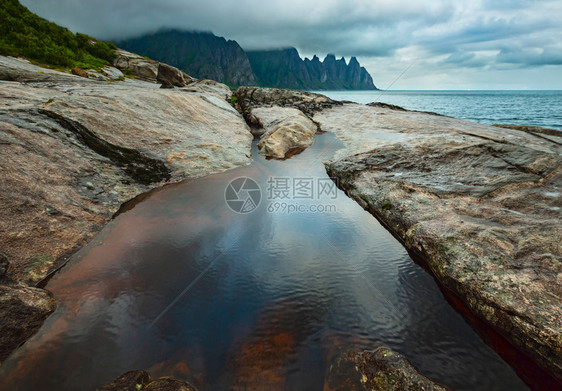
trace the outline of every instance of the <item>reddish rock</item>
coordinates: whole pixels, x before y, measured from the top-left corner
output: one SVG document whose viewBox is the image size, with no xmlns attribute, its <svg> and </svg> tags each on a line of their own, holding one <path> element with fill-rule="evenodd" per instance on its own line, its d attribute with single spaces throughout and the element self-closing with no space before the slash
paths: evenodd
<svg viewBox="0 0 562 391">
<path fill-rule="evenodd" d="M 71 73 L 78 76 L 82 77 L 87 78 L 89 77 L 87 72 L 82 69 L 78 67 L 74 67 L 73 69 L 72 67 Z"/>
</svg>

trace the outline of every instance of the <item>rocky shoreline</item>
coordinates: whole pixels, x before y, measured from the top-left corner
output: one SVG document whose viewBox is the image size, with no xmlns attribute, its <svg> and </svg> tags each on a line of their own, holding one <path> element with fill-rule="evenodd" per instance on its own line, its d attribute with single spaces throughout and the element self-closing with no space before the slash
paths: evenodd
<svg viewBox="0 0 562 391">
<path fill-rule="evenodd" d="M 0 239 L 2 243 L 0 265 L 0 363 L 37 330 L 57 306 L 50 292 L 34 287 L 99 232 L 125 202 L 162 185 L 219 172 L 250 163 L 252 138 L 260 136 L 259 153 L 282 160 L 309 147 L 318 131 L 333 132 L 345 145 L 325 167 L 346 193 L 385 224 L 412 251 L 425 261 L 438 282 L 458 296 L 468 308 L 562 382 L 562 240 L 560 188 L 562 184 L 562 135 L 554 130 L 500 128 L 382 105 L 365 105 L 337 102 L 319 94 L 257 87 L 241 87 L 234 93 L 222 83 L 194 79 L 172 67 L 120 50 L 113 67 L 87 78 L 41 68 L 20 59 L 0 56 L 0 167 L 2 171 L 0 198 Z M 148 385 L 148 375 L 135 373 Z"/>
<path fill-rule="evenodd" d="M 139 78 L 110 81 L 104 76 L 86 78 L 38 67 L 24 60 L 0 56 L 0 153 L 1 157 L 0 228 L 1 251 L 5 265 L 1 276 L 5 282 L 0 300 L 0 314 L 10 314 L 10 321 L 0 321 L 0 362 L 36 331 L 55 306 L 51 294 L 34 287 L 98 233 L 124 202 L 162 185 L 223 171 L 249 163 L 252 136 L 243 118 L 228 102 L 232 93 L 227 86 L 215 82 L 194 80 L 167 66 L 122 51 L 114 63 L 124 70 L 128 68 Z M 113 67 L 107 74 L 119 75 L 120 71 Z M 162 89 L 160 85 L 168 86 L 172 84 L 185 86 Z"/>
<path fill-rule="evenodd" d="M 562 380 L 562 285 L 561 281 L 562 263 L 560 215 L 561 201 L 559 190 L 562 185 L 562 151 L 558 142 L 528 133 L 505 128 L 500 129 L 449 118 L 410 112 L 395 112 L 390 115 L 390 110 L 356 105 L 321 112 L 315 118 L 325 131 L 332 131 L 345 141 L 347 149 L 339 152 L 336 159 L 326 164 L 327 171 L 351 197 L 385 224 L 388 229 L 401 239 L 406 247 L 424 260 L 439 283 L 462 299 L 471 311 L 558 378 Z M 352 134 L 347 130 L 357 117 L 361 123 Z"/>
</svg>

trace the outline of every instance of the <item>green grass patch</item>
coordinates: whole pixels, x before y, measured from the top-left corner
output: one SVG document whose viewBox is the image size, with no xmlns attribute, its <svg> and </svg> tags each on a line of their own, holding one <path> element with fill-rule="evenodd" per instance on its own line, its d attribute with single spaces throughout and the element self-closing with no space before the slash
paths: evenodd
<svg viewBox="0 0 562 391">
<path fill-rule="evenodd" d="M 24 57 L 54 67 L 70 68 L 75 66 L 85 69 L 100 68 L 111 63 L 115 56 L 116 46 L 110 42 L 98 41 L 84 34 L 75 34 L 67 29 L 45 20 L 31 12 L 16 0 L 0 0 L 0 54 Z"/>
</svg>

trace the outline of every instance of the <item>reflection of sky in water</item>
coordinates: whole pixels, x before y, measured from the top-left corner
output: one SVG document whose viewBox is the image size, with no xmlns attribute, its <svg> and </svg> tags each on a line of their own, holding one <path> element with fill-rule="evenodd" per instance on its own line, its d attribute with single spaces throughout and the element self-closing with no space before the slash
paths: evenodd
<svg viewBox="0 0 562 391">
<path fill-rule="evenodd" d="M 266 182 L 270 176 L 326 178 L 325 170 L 319 160 L 329 158 L 338 141 L 328 134 L 317 137 L 314 147 L 287 161 L 267 161 L 256 155 L 253 165 L 213 176 L 166 187 L 108 225 L 49 285 L 61 304 L 39 333 L 0 367 L 0 387 L 20 390 L 43 389 L 72 390 L 87 384 L 96 387 L 126 371 L 137 368 L 148 368 L 153 376 L 169 375 L 191 381 L 208 390 L 226 389 L 230 385 L 253 388 L 264 381 L 274 389 L 321 389 L 324 375 L 338 347 L 371 347 L 381 341 L 400 351 L 427 375 L 457 389 L 526 389 L 514 373 L 447 304 L 432 279 L 410 259 L 403 247 L 370 215 L 339 191 L 336 200 L 322 200 L 338 209 L 329 213 L 271 213 L 267 211 Z M 256 180 L 264 192 L 260 206 L 255 212 L 241 216 L 230 211 L 224 201 L 224 189 L 231 179 L 244 175 Z"/>
</svg>

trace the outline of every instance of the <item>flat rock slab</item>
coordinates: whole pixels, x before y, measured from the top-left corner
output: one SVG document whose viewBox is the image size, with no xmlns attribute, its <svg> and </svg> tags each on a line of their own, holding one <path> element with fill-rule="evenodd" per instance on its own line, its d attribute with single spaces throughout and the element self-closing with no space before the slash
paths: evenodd
<svg viewBox="0 0 562 391">
<path fill-rule="evenodd" d="M 372 351 L 352 352 L 343 354 L 331 367 L 323 391 L 445 391 L 449 389 L 430 380 L 419 372 L 400 354 L 386 347 L 380 347 Z"/>
<path fill-rule="evenodd" d="M 357 105 L 345 105 L 318 113 L 314 118 L 324 130 L 334 132 L 346 145 L 326 167 L 330 176 L 338 178 L 340 186 L 359 203 L 377 217 L 405 243 L 406 247 L 423 258 L 441 284 L 462 299 L 477 316 L 483 319 L 557 378 L 562 380 L 562 151 L 559 144 L 527 132 L 493 127 L 446 117 Z"/>
<path fill-rule="evenodd" d="M 264 133 L 261 136 L 258 146 L 260 153 L 268 157 L 279 159 L 283 159 L 290 156 L 293 153 L 301 151 L 312 145 L 317 128 L 315 124 L 298 109 L 275 106 L 271 107 L 266 107 L 256 108 L 252 110 L 250 115 L 254 118 L 254 122 L 260 123 Z"/>
<path fill-rule="evenodd" d="M 231 89 L 227 86 L 221 83 L 212 80 L 203 79 L 199 80 L 195 80 L 190 83 L 186 86 L 181 88 L 182 91 L 205 94 L 206 95 L 214 95 L 228 102 L 230 102 L 233 94 Z"/>
</svg>

